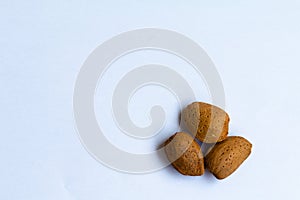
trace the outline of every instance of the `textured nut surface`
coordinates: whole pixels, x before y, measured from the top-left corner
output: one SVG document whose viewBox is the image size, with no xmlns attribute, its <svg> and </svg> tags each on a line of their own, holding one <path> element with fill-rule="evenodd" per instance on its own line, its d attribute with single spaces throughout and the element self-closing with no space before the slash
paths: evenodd
<svg viewBox="0 0 300 200">
<path fill-rule="evenodd" d="M 223 141 L 215 145 L 205 158 L 205 165 L 208 170 L 218 179 L 223 179 L 227 177 L 233 173 L 244 161 L 250 155 L 251 151 L 252 145 L 249 141 L 242 137 L 236 136 L 230 136 Z"/>
<path fill-rule="evenodd" d="M 165 152 L 169 160 L 172 164 L 174 168 L 182 174 L 185 175 L 196 176 L 200 176 L 205 173 L 203 172 L 205 171 L 204 166 L 204 160 L 203 155 L 201 151 L 200 145 L 188 134 L 183 132 L 178 132 L 169 138 L 165 143 Z"/>
<path fill-rule="evenodd" d="M 196 135 L 196 138 L 202 142 L 208 143 L 212 143 L 219 142 L 223 140 L 227 137 L 228 132 L 228 128 L 230 119 L 228 114 L 222 109 L 217 107 L 210 104 L 199 102 L 194 102 L 185 108 L 182 113 L 182 118 L 183 122 L 188 130 L 193 134 L 191 135 Z"/>
</svg>

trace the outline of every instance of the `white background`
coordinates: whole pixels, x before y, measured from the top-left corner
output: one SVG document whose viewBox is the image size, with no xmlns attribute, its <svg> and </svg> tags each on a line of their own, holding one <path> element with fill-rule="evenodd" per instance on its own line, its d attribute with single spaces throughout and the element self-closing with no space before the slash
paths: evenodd
<svg viewBox="0 0 300 200">
<path fill-rule="evenodd" d="M 191 198 L 212 199 L 299 199 L 300 171 L 299 159 L 300 147 L 300 102 L 300 53 L 300 2 L 295 0 L 279 1 L 213 1 L 202 3 L 198 1 L 118 1 L 62 1 L 55 0 L 43 1 L 2 1 L 0 3 L 0 118 L 1 122 L 0 159 L 0 199 L 175 199 Z M 253 143 L 253 152 L 247 161 L 230 177 L 221 182 L 208 173 L 201 177 L 187 177 L 179 175 L 171 166 L 152 174 L 136 175 L 121 173 L 101 165 L 87 153 L 77 137 L 72 108 L 72 96 L 75 80 L 82 64 L 92 50 L 106 40 L 124 31 L 147 27 L 162 28 L 176 31 L 187 36 L 202 46 L 213 60 L 223 81 L 226 95 L 226 109 L 231 116 L 230 135 L 242 135 Z M 141 96 L 145 94 L 150 103 L 151 97 L 158 96 L 155 91 L 164 96 L 165 101 L 159 103 L 176 106 L 176 100 L 166 91 L 152 88 L 138 94 L 130 112 L 136 123 L 148 123 L 141 112 L 137 112 L 136 117 L 133 110 L 138 108 L 142 111 L 150 105 L 144 106 Z M 151 149 L 151 145 L 145 141 L 136 141 L 136 147 L 133 141 L 116 132 L 106 135 L 117 145 L 129 151 L 142 151 Z M 197 98 L 203 101 L 208 97 L 201 90 L 199 85 Z M 160 137 L 166 137 L 172 134 L 172 124 L 170 130 Z M 198 80 L 191 75 L 190 81 L 194 83 Z"/>
</svg>

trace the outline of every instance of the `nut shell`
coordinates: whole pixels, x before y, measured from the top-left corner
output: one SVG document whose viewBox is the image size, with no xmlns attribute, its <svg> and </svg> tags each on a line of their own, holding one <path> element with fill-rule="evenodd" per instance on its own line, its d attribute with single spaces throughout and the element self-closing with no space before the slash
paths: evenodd
<svg viewBox="0 0 300 200">
<path fill-rule="evenodd" d="M 167 157 L 177 171 L 184 175 L 195 176 L 199 176 L 203 175 L 205 170 L 204 165 L 204 159 L 200 146 L 189 134 L 183 132 L 179 132 L 177 133 L 176 133 L 168 139 L 165 143 L 165 147 L 164 149 L 167 156 Z"/>
<path fill-rule="evenodd" d="M 205 160 L 205 165 L 208 170 L 218 179 L 223 179 L 229 176 L 247 159 L 251 152 L 252 145 L 249 141 L 242 137 L 236 136 L 230 136 L 223 141 L 215 145 L 210 152 L 206 155 Z"/>
<path fill-rule="evenodd" d="M 228 128 L 230 119 L 228 114 L 220 108 L 207 103 L 199 102 L 194 102 L 185 108 L 182 113 L 182 120 L 187 129 L 191 132 L 192 135 L 196 135 L 196 138 L 202 142 L 209 143 L 214 143 L 222 141 L 227 137 L 228 133 Z"/>
</svg>

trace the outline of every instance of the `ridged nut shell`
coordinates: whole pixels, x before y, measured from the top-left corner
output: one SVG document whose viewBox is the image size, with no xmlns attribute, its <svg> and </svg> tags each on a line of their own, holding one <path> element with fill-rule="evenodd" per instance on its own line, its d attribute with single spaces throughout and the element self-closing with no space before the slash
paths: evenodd
<svg viewBox="0 0 300 200">
<path fill-rule="evenodd" d="M 205 167 L 218 179 L 223 179 L 229 176 L 247 159 L 251 152 L 252 145 L 249 141 L 242 137 L 236 136 L 230 136 L 223 141 L 215 145 L 210 152 L 206 155 L 205 160 Z"/>
<path fill-rule="evenodd" d="M 182 132 L 178 132 L 169 138 L 165 143 L 165 147 L 164 149 L 167 156 L 167 157 L 177 171 L 184 175 L 195 176 L 199 176 L 203 175 L 205 170 L 204 165 L 204 159 L 200 146 L 189 134 Z"/>
<path fill-rule="evenodd" d="M 230 119 L 228 114 L 220 108 L 207 103 L 199 102 L 194 102 L 185 108 L 182 113 L 182 120 L 187 129 L 191 132 L 192 135 L 196 135 L 196 138 L 202 142 L 209 143 L 214 143 L 219 142 L 223 140 L 227 137 L 228 133 L 228 128 Z"/>
</svg>

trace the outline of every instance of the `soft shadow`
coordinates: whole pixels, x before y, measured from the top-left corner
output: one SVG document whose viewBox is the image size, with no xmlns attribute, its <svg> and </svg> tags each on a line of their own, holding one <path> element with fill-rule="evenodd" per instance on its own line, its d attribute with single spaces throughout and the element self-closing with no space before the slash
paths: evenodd
<svg viewBox="0 0 300 200">
<path fill-rule="evenodd" d="M 207 170 L 206 169 L 204 175 L 202 175 L 202 179 L 203 178 L 205 182 L 214 184 L 218 183 L 218 181 L 214 176 L 214 175 Z"/>
</svg>

